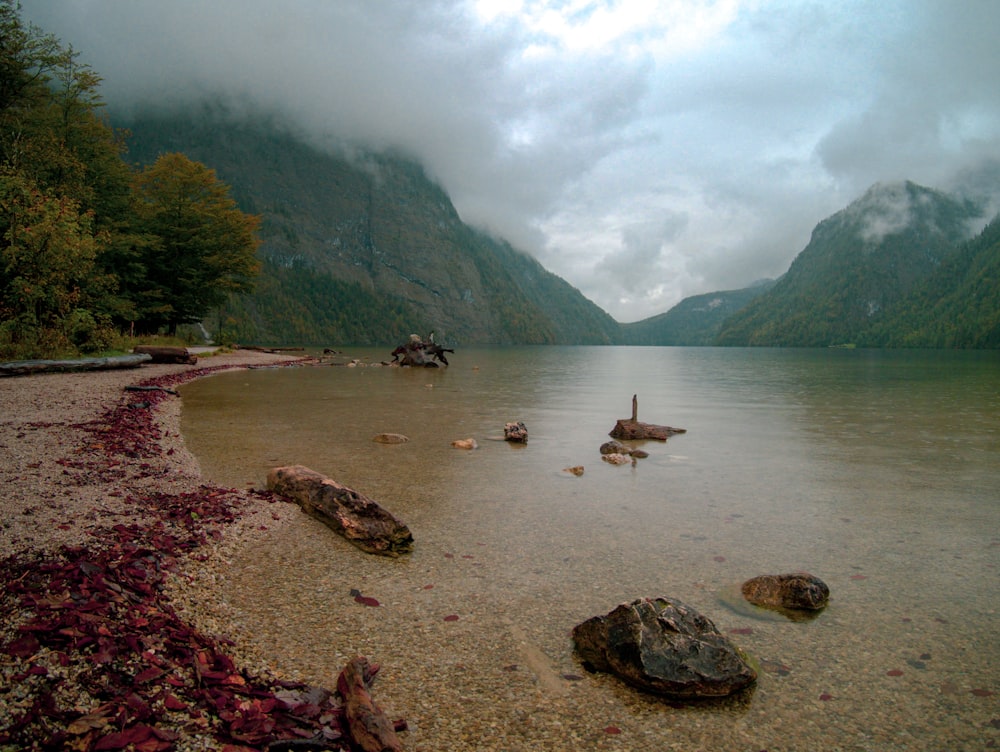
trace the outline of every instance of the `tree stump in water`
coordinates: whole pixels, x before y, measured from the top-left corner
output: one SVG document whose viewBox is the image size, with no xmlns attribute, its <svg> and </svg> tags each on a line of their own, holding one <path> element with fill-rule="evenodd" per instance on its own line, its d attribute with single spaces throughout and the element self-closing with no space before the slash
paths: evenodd
<svg viewBox="0 0 1000 752">
<path fill-rule="evenodd" d="M 337 688 L 344 701 L 344 708 L 348 731 L 351 740 L 362 752 L 400 752 L 402 747 L 393 724 L 375 703 L 370 693 L 370 685 L 378 669 L 378 665 L 373 665 L 364 657 L 356 657 L 348 663 L 338 678 Z"/>
<path fill-rule="evenodd" d="M 628 419 L 619 419 L 614 427 L 609 433 L 613 438 L 627 440 L 634 440 L 651 439 L 665 441 L 672 435 L 686 433 L 686 429 L 640 422 L 637 418 L 637 396 L 633 394 L 632 403 L 632 416 Z"/>
</svg>

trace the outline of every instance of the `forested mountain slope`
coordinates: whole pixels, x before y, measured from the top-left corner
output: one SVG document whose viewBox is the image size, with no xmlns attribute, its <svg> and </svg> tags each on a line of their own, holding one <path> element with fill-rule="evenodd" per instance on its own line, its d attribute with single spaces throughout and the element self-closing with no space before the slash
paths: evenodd
<svg viewBox="0 0 1000 752">
<path fill-rule="evenodd" d="M 981 209 L 974 204 L 910 182 L 873 186 L 864 196 L 817 225 L 808 244 L 773 289 L 753 301 L 725 321 L 716 343 L 725 345 L 826 346 L 855 343 L 874 326 L 894 315 L 908 297 L 916 292 L 971 233 L 973 221 L 981 216 Z"/>
</svg>

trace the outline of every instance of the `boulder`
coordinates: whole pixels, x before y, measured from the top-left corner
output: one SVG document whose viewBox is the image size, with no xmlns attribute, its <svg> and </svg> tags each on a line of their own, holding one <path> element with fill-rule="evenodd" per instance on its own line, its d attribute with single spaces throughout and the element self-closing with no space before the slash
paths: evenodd
<svg viewBox="0 0 1000 752">
<path fill-rule="evenodd" d="M 744 598 L 752 604 L 766 608 L 816 611 L 826 607 L 830 594 L 828 586 L 820 579 L 808 573 L 800 572 L 786 574 L 757 576 L 743 583 L 741 589 Z"/>
<path fill-rule="evenodd" d="M 758 677 L 743 652 L 718 631 L 713 623 L 694 609 L 675 599 L 662 597 L 654 599 L 644 598 L 620 605 L 604 616 L 596 616 L 573 628 L 573 638 L 578 655 L 587 669 L 611 673 L 634 687 L 655 694 L 684 699 L 713 698 L 724 697 L 752 685 Z"/>
<path fill-rule="evenodd" d="M 585 470 L 583 466 L 572 466 L 563 469 L 563 472 L 579 477 L 583 475 Z"/>
<path fill-rule="evenodd" d="M 451 441 L 451 445 L 456 448 L 466 450 L 473 450 L 478 448 L 478 444 L 474 438 L 468 438 Z"/>
<path fill-rule="evenodd" d="M 506 441 L 517 443 L 527 443 L 528 437 L 527 428 L 523 422 L 518 421 L 516 422 L 509 422 L 505 424 L 504 431 L 504 437 Z"/>
<path fill-rule="evenodd" d="M 369 553 L 395 557 L 412 550 L 413 538 L 408 528 L 373 500 L 306 467 L 299 465 L 272 469 L 267 478 L 268 489 L 298 503 L 304 512 L 318 519 L 357 547 Z"/>
</svg>

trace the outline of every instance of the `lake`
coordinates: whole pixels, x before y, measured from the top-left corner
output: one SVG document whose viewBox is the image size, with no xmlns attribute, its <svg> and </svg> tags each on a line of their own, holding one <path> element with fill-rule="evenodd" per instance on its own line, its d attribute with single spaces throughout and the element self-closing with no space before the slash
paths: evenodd
<svg viewBox="0 0 1000 752">
<path fill-rule="evenodd" d="M 1000 632 L 1000 353 L 982 352 L 600 347 L 459 348 L 446 369 L 378 368 L 389 350 L 347 350 L 360 364 L 227 372 L 181 386 L 183 437 L 209 480 L 226 486 L 261 486 L 270 467 L 302 463 L 378 501 L 410 526 L 416 542 L 413 554 L 394 560 L 365 555 L 302 514 L 265 535 L 262 542 L 236 556 L 220 591 L 235 615 L 233 629 L 249 635 L 281 672 L 328 686 L 347 660 L 360 652 L 383 665 L 374 693 L 391 716 L 407 718 L 406 749 L 910 750 L 981 749 L 1000 743 Z M 719 703 L 678 703 L 641 695 L 611 677 L 586 673 L 574 658 L 569 632 L 578 622 L 644 595 L 677 598 L 701 611 L 758 662 L 760 677 L 753 691 Z M 823 579 L 831 589 L 830 606 L 813 620 L 798 622 L 740 607 L 738 583 L 755 575 L 805 570 Z M 687 429 L 667 442 L 640 442 L 650 456 L 620 467 L 603 462 L 598 450 L 618 418 L 629 417 L 634 394 L 642 421 Z M 526 424 L 530 440 L 523 446 L 503 442 L 503 425 L 516 419 Z M 405 434 L 410 442 L 387 446 L 371 441 L 381 431 Z M 454 449 L 451 440 L 472 437 L 479 443 L 475 451 Z M 378 608 L 355 603 L 351 588 L 379 601 Z M 563 469 L 583 465 L 579 478 Z"/>
</svg>

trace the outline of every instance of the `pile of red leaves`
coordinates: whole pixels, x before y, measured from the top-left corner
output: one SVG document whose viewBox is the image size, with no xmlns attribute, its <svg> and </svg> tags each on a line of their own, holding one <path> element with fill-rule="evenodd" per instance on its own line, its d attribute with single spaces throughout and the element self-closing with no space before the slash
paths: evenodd
<svg viewBox="0 0 1000 752">
<path fill-rule="evenodd" d="M 290 748 L 287 740 L 300 740 L 296 748 L 345 749 L 343 711 L 330 690 L 257 678 L 238 668 L 227 653 L 227 642 L 199 632 L 180 618 L 165 595 L 165 578 L 218 531 L 218 526 L 237 519 L 244 499 L 232 490 L 203 486 L 197 492 L 128 497 L 141 508 L 141 523 L 98 529 L 91 546 L 63 548 L 55 554 L 16 555 L 0 562 L 0 609 L 17 629 L 12 639 L 0 639 L 0 657 L 14 672 L 7 700 L 15 715 L 1 720 L 0 743 L 25 750 L 130 750 L 150 752 L 173 750 L 181 737 L 203 737 L 225 751 Z M 114 471 L 121 480 L 143 469 L 135 460 L 157 456 L 160 436 L 150 408 L 168 395 L 164 391 L 143 392 L 144 405 L 118 405 L 97 422 L 83 426 L 94 438 L 69 465 L 86 477 L 96 473 L 104 481 Z M 156 381 L 174 383 L 217 369 L 199 369 Z"/>
</svg>

